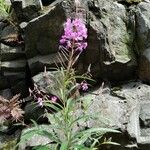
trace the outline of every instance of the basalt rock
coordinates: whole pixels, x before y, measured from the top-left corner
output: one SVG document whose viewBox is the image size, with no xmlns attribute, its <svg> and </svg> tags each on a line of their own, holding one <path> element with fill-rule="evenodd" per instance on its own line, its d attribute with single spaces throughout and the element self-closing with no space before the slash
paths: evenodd
<svg viewBox="0 0 150 150">
<path fill-rule="evenodd" d="M 134 77 L 136 65 L 136 59 L 134 53 L 134 21 L 132 22 L 126 9 L 123 5 L 116 2 L 104 1 L 90 1 L 81 3 L 81 9 L 84 15 L 84 20 L 87 14 L 88 39 L 88 47 L 81 57 L 77 68 L 81 74 L 86 71 L 90 63 L 91 65 L 91 71 L 94 78 L 106 78 L 115 81 L 128 79 Z M 41 58 L 39 62 L 47 56 L 58 51 L 59 47 L 59 40 L 63 32 L 63 25 L 69 15 L 73 16 L 74 5 L 71 4 L 70 1 L 62 1 L 57 0 L 48 7 L 49 11 L 43 15 L 40 16 L 34 19 L 29 22 L 25 29 L 25 41 L 26 45 L 25 48 L 27 57 L 30 62 L 38 57 Z M 29 67 L 36 71 L 33 71 L 32 75 L 34 75 L 42 70 L 31 66 L 35 66 L 30 63 Z M 41 63 L 42 69 L 45 63 Z M 38 60 L 34 63 L 38 64 Z M 133 17 L 133 21 L 135 16 L 130 16 Z"/>
<path fill-rule="evenodd" d="M 100 73 L 97 76 L 111 80 L 122 80 L 133 77 L 136 66 L 136 61 L 133 49 L 134 43 L 133 45 L 134 35 L 134 22 L 131 21 L 129 17 L 125 7 L 121 4 L 115 2 L 103 1 L 89 1 L 88 5 L 89 11 L 89 32 L 88 47 L 86 53 L 84 57 L 84 68 L 87 68 L 87 64 L 91 64 L 92 67 L 94 71 L 94 73 Z M 120 76 L 118 76 L 118 72 L 122 72 Z M 134 20 L 134 16 L 129 16 L 133 17 Z"/>
<path fill-rule="evenodd" d="M 140 79 L 146 82 L 149 82 L 150 84 L 150 11 L 149 9 L 150 5 L 150 1 L 145 1 L 147 2 L 143 2 L 138 5 L 138 9 L 136 13 L 136 19 L 137 25 L 136 26 L 137 35 L 138 51 L 139 49 L 138 54 L 140 55 L 139 66 L 139 75 Z"/>
</svg>

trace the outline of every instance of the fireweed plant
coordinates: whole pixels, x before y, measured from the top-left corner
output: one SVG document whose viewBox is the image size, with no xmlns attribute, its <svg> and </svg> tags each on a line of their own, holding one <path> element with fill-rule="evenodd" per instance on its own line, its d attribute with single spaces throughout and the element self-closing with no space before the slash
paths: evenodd
<svg viewBox="0 0 150 150">
<path fill-rule="evenodd" d="M 88 85 L 87 81 L 92 80 L 89 72 L 84 74 L 80 76 L 76 75 L 76 72 L 74 68 L 74 65 L 78 59 L 81 53 L 85 51 L 87 44 L 86 40 L 87 38 L 87 29 L 84 23 L 81 19 L 76 18 L 74 19 L 68 18 L 65 24 L 64 30 L 64 34 L 62 36 L 60 40 L 60 49 L 58 53 L 59 59 L 61 63 L 61 67 L 57 67 L 57 72 L 59 76 L 58 78 L 54 78 L 57 84 L 57 95 L 49 95 L 39 90 L 37 86 L 35 86 L 34 90 L 30 90 L 31 95 L 33 96 L 39 106 L 40 107 L 44 107 L 46 111 L 46 116 L 50 123 L 47 128 L 41 127 L 37 123 L 33 121 L 35 126 L 31 128 L 21 136 L 20 142 L 30 138 L 36 134 L 49 138 L 50 142 L 44 145 L 40 145 L 32 149 L 57 150 L 95 150 L 98 145 L 102 144 L 113 143 L 110 141 L 106 141 L 106 140 L 102 143 L 99 142 L 99 139 L 107 132 L 119 132 L 112 129 L 104 128 L 91 128 L 87 129 L 77 126 L 83 123 L 90 119 L 94 119 L 94 117 L 85 113 L 86 109 L 82 108 L 81 103 L 81 98 L 79 90 L 84 92 L 88 90 Z M 82 109 L 83 113 L 78 116 L 77 110 Z M 86 143 L 89 139 L 92 143 L 87 146 Z M 77 79 L 82 79 L 82 83 L 77 83 Z M 55 113 L 50 113 L 49 109 L 55 110 Z"/>
</svg>

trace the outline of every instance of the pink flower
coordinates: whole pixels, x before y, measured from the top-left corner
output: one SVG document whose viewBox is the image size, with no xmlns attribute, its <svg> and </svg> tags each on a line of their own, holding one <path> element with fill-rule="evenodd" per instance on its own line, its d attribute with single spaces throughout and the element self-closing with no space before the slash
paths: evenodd
<svg viewBox="0 0 150 150">
<path fill-rule="evenodd" d="M 64 32 L 64 36 L 63 34 L 60 41 L 60 44 L 64 46 L 64 47 L 68 49 L 73 48 L 74 48 L 74 50 L 82 52 L 85 48 L 86 50 L 87 44 L 86 40 L 87 38 L 87 29 L 84 23 L 81 19 L 75 18 L 77 19 L 72 19 L 68 18 L 65 24 Z"/>
<path fill-rule="evenodd" d="M 84 81 L 80 83 L 80 89 L 83 91 L 87 91 L 88 89 L 88 85 L 86 81 Z"/>
<path fill-rule="evenodd" d="M 56 96 L 52 96 L 51 99 L 51 101 L 55 103 L 58 99 Z"/>
<path fill-rule="evenodd" d="M 37 104 L 38 102 L 39 106 L 43 106 L 43 99 L 40 97 L 37 98 Z"/>
</svg>

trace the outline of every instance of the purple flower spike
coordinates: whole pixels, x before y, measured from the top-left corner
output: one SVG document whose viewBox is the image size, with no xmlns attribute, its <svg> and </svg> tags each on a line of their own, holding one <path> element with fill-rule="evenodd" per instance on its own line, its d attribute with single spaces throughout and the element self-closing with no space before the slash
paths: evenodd
<svg viewBox="0 0 150 150">
<path fill-rule="evenodd" d="M 63 34 L 60 41 L 60 45 L 64 46 L 65 48 L 69 49 L 73 48 L 75 51 L 79 51 L 82 52 L 85 48 L 86 50 L 87 44 L 86 40 L 87 38 L 87 29 L 83 21 L 82 20 L 77 18 L 72 20 L 69 18 L 68 18 L 65 24 L 64 32 L 64 36 Z"/>
</svg>

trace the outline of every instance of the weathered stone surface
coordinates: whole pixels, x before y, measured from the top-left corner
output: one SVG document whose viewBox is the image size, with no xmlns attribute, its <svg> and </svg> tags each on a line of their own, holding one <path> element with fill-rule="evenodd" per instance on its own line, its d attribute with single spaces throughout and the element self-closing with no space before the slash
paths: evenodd
<svg viewBox="0 0 150 150">
<path fill-rule="evenodd" d="M 137 6 L 138 10 L 136 11 L 136 15 L 137 29 L 136 27 L 137 35 L 137 39 L 138 49 L 138 53 L 141 57 L 140 56 L 139 72 L 139 76 L 141 80 L 148 82 L 150 82 L 150 50 L 150 8 L 149 10 L 150 5 L 150 1 L 145 1 L 147 2 L 142 2 Z"/>
<path fill-rule="evenodd" d="M 11 99 L 13 96 L 11 89 L 6 89 L 1 91 L 0 90 L 0 95 L 7 99 Z"/>
<path fill-rule="evenodd" d="M 19 81 L 15 84 L 11 86 L 11 89 L 14 95 L 17 94 L 19 94 L 20 92 L 22 98 L 23 97 L 27 97 L 29 94 L 27 83 L 25 80 L 20 80 L 22 81 Z"/>
<path fill-rule="evenodd" d="M 119 2 L 125 2 L 129 4 L 136 4 L 142 2 L 144 0 L 116 0 Z"/>
<path fill-rule="evenodd" d="M 133 76 L 136 65 L 136 61 L 133 50 L 133 44 L 134 34 L 132 21 L 131 23 L 129 19 L 128 14 L 124 6 L 115 2 L 103 1 L 91 1 L 88 3 L 89 11 L 90 9 L 89 24 L 90 24 L 89 33 L 88 48 L 84 57 L 84 66 L 87 68 L 86 64 L 91 64 L 95 70 L 95 72 L 99 72 L 99 76 L 103 78 L 107 78 L 111 80 L 122 80 L 126 78 L 131 78 L 129 77 Z M 99 68 L 97 67 L 95 68 L 95 64 L 99 64 Z M 120 76 L 118 78 L 118 72 L 122 72 Z"/>
<path fill-rule="evenodd" d="M 15 11 L 15 13 L 17 17 L 19 23 L 24 22 L 22 21 L 27 21 L 27 22 L 35 18 L 36 17 L 38 17 L 41 13 L 39 12 L 42 6 L 40 0 L 14 0 L 12 3 L 12 5 Z"/>
<path fill-rule="evenodd" d="M 48 138 L 43 136 L 38 135 L 34 135 L 30 140 L 26 140 L 26 142 L 20 144 L 19 146 L 19 150 L 25 150 L 27 147 L 30 148 L 34 146 L 37 146 L 42 144 L 46 144 L 52 141 Z M 48 131 L 52 129 L 47 128 L 49 127 L 45 125 L 41 125 L 40 128 L 42 129 L 46 129 Z M 26 129 L 22 131 L 22 135 L 29 131 L 30 131 L 30 129 Z"/>
<path fill-rule="evenodd" d="M 140 114 L 139 118 L 140 116 L 141 127 L 143 128 L 148 127 L 146 128 L 150 128 L 150 111 L 149 110 L 150 104 L 143 104 L 141 107 Z"/>
<path fill-rule="evenodd" d="M 150 86 L 143 84 L 139 82 L 130 82 L 132 83 L 125 84 L 120 87 L 116 88 L 108 89 L 110 88 L 99 89 L 93 92 L 97 95 L 93 95 L 89 94 L 87 96 L 91 97 L 92 99 L 92 103 L 88 103 L 90 104 L 90 106 L 87 113 L 93 115 L 98 118 L 94 121 L 91 120 L 87 123 L 89 127 L 92 127 L 107 126 L 116 128 L 128 133 L 130 137 L 131 138 L 129 138 L 134 144 L 134 140 L 132 141 L 135 137 L 140 148 L 141 147 L 146 148 L 146 142 L 148 145 L 150 138 L 149 128 L 148 126 L 145 131 L 145 129 L 140 126 L 139 119 L 142 118 L 147 125 L 148 121 L 149 120 L 146 120 L 150 111 L 147 107 L 150 105 Z M 85 106 L 87 102 L 86 96 L 85 97 L 85 101 L 82 102 Z M 105 122 L 105 124 L 103 124 L 103 119 Z M 109 119 L 105 121 L 106 118 Z M 129 148 L 128 146 L 127 145 L 125 146 Z M 123 141 L 125 142 L 125 138 Z M 116 140 L 115 137 L 114 140 Z M 144 108 L 146 107 L 147 109 Z"/>
<path fill-rule="evenodd" d="M 55 63 L 59 62 L 57 58 L 58 55 L 56 53 L 54 54 L 41 56 L 41 55 L 36 56 L 32 58 L 28 59 L 28 63 L 31 73 L 32 76 L 37 75 L 35 74 L 39 74 L 38 73 L 43 71 L 45 66 L 48 67 L 50 67 L 55 66 L 56 68 Z M 37 67 L 38 65 L 38 69 Z"/>
<path fill-rule="evenodd" d="M 5 40 L 6 38 L 6 40 L 10 38 L 14 38 L 13 37 L 15 38 L 16 37 L 17 39 L 18 35 L 18 31 L 16 27 L 12 25 L 9 25 L 5 27 L 5 29 L 4 27 L 0 36 L 0 40 Z"/>
<path fill-rule="evenodd" d="M 31 5 L 22 9 L 22 19 L 20 20 L 24 21 L 28 21 L 27 22 L 39 16 L 40 14 L 39 10 L 35 5 Z"/>
<path fill-rule="evenodd" d="M 65 17 L 63 8 L 58 5 L 56 8 L 51 9 L 48 13 L 39 17 L 34 19 L 35 20 L 30 21 L 25 30 L 25 41 L 26 45 L 25 48 L 27 56 L 27 58 L 31 58 L 38 55 L 44 55 L 52 53 L 57 51 L 58 50 L 58 46 L 60 35 L 61 31 L 62 33 L 63 28 L 61 25 L 64 23 Z M 57 18 L 57 16 L 59 13 L 59 17 Z M 56 21 L 56 17 L 57 19 Z"/>
<path fill-rule="evenodd" d="M 7 25 L 7 23 L 1 22 L 0 23 L 0 36 L 2 32 L 2 31 Z"/>
<path fill-rule="evenodd" d="M 5 61 L 1 63 L 1 67 L 3 70 L 4 71 L 24 71 L 25 69 L 26 64 L 26 60 L 14 60 L 16 61 L 12 60 L 14 61 Z"/>
<path fill-rule="evenodd" d="M 41 9 L 42 8 L 42 4 L 41 0 L 22 0 L 23 8 L 29 6 L 34 5 L 38 8 Z"/>
<path fill-rule="evenodd" d="M 31 122 L 31 119 L 37 122 L 38 123 L 44 124 L 44 122 L 48 122 L 47 119 L 48 118 L 43 117 L 44 111 L 44 109 L 37 105 L 37 104 L 33 98 L 31 101 L 32 102 L 27 103 L 27 104 L 24 109 L 25 113 L 24 118 L 26 122 Z"/>
<path fill-rule="evenodd" d="M 78 126 L 81 130 L 84 127 L 109 127 L 117 129 L 119 129 L 125 134 L 115 135 L 110 135 L 113 137 L 113 141 L 119 142 L 122 144 L 121 147 L 117 146 L 113 146 L 109 149 L 114 150 L 128 150 L 133 149 L 137 150 L 139 145 L 139 147 L 144 147 L 143 144 L 147 143 L 150 134 L 148 133 L 149 127 L 147 129 L 145 133 L 145 135 L 143 135 L 145 129 L 140 126 L 139 119 L 139 118 L 143 116 L 139 116 L 141 108 L 144 110 L 144 114 L 148 114 L 149 113 L 149 109 L 145 109 L 144 106 L 148 107 L 150 104 L 150 86 L 143 84 L 140 82 L 130 82 L 132 83 L 125 84 L 120 87 L 116 87 L 112 88 L 106 87 L 102 89 L 101 88 L 96 90 L 91 93 L 93 94 L 86 94 L 86 95 L 82 97 L 83 103 L 82 102 L 82 107 L 86 109 L 86 111 L 80 109 L 78 106 L 74 114 L 74 115 L 79 116 L 84 112 L 85 114 L 92 115 L 97 119 L 95 120 L 91 119 L 85 122 L 78 122 Z M 36 139 L 37 140 L 41 139 L 38 135 L 36 138 L 32 138 L 32 140 L 27 142 L 27 145 L 30 146 L 37 145 Z M 136 139 L 138 143 L 138 147 L 137 145 L 134 138 L 136 138 Z M 27 109 L 28 110 L 33 106 L 28 106 Z M 34 141 L 35 143 L 31 143 L 31 141 Z M 43 81 L 42 85 L 45 85 Z M 143 111 L 141 111 L 141 115 L 142 113 Z M 144 105 L 142 104 L 145 103 Z M 145 105 L 148 104 L 147 106 Z M 34 115 L 29 115 L 32 116 Z"/>
<path fill-rule="evenodd" d="M 107 78 L 111 80 L 122 80 L 130 78 L 134 76 L 136 65 L 136 61 L 133 49 L 134 29 L 133 31 L 134 26 L 128 17 L 126 9 L 123 5 L 116 2 L 104 1 L 94 1 L 92 0 L 87 3 L 83 2 L 82 10 L 89 8 L 89 15 L 87 20 L 88 24 L 88 35 L 89 33 L 88 42 L 88 47 L 84 54 L 80 60 L 78 67 L 80 72 L 85 72 L 90 63 L 91 65 L 91 71 L 94 77 Z M 63 30 L 63 24 L 68 15 L 68 14 L 73 15 L 72 12 L 73 10 L 72 5 L 69 5 L 69 1 L 65 2 L 62 2 L 50 5 L 50 9 L 48 13 L 38 17 L 29 22 L 25 29 L 25 40 L 26 46 L 25 48 L 27 57 L 31 60 L 36 56 L 49 55 L 57 51 L 59 46 L 59 40 L 62 34 Z M 121 72 L 120 76 L 117 74 Z M 56 16 L 59 14 L 59 17 Z M 57 20 L 54 18 L 58 18 Z"/>
<path fill-rule="evenodd" d="M 9 80 L 5 77 L 1 75 L 0 76 L 0 90 L 1 90 L 5 89 L 10 88 L 10 84 Z"/>
<path fill-rule="evenodd" d="M 40 90 L 44 91 L 49 94 L 57 95 L 59 98 L 60 92 L 58 89 L 59 87 L 57 86 L 59 86 L 57 78 L 58 80 L 59 78 L 61 82 L 61 77 L 59 73 L 60 72 L 55 71 L 51 72 L 49 71 L 45 73 L 44 72 L 38 73 L 40 74 L 36 75 L 32 78 L 34 83 L 38 86 Z"/>
<path fill-rule="evenodd" d="M 10 47 L 3 44 L 1 44 L 1 51 L 0 58 L 1 56 L 1 61 L 9 61 L 14 60 L 19 58 L 19 59 L 23 58 L 24 59 L 25 58 L 25 54 L 22 48 L 23 47 Z"/>
</svg>

